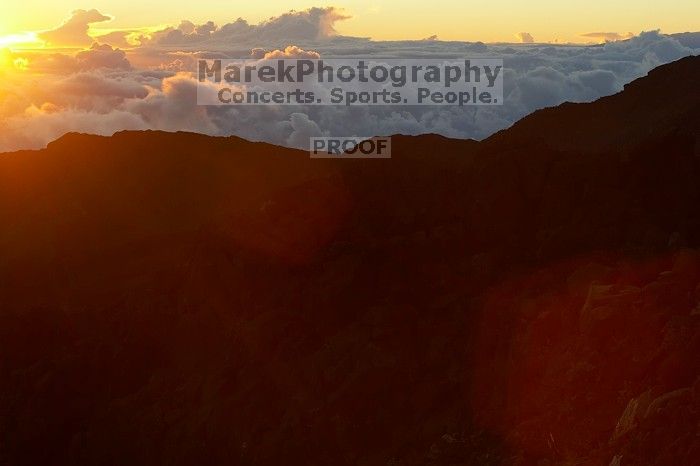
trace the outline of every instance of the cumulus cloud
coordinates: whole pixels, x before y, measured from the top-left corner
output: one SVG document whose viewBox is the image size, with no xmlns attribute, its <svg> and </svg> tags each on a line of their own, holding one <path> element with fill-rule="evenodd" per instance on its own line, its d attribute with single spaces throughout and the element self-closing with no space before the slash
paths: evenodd
<svg viewBox="0 0 700 466">
<path fill-rule="evenodd" d="M 517 34 L 516 33 L 516 37 L 519 43 L 534 43 L 534 39 L 532 35 L 530 33 L 526 32 L 521 32 Z"/>
<path fill-rule="evenodd" d="M 671 37 L 676 40 L 684 46 L 692 48 L 700 48 L 700 32 L 688 32 L 684 33 L 672 34 Z"/>
<path fill-rule="evenodd" d="M 107 98 L 116 98 L 120 101 L 130 98 L 138 98 L 142 99 L 148 96 L 149 92 L 147 86 L 134 77 L 130 76 L 114 75 L 107 75 L 97 72 L 89 72 L 75 74 L 57 82 L 52 87 L 52 93 L 56 96 L 53 98 L 65 102 L 67 106 L 78 102 L 73 98 L 90 98 L 94 97 Z M 89 108 L 95 109 L 94 103 Z"/>
<path fill-rule="evenodd" d="M 309 119 L 309 116 L 303 113 L 292 113 L 289 117 L 288 126 L 289 124 L 290 134 L 286 142 L 290 147 L 308 147 L 310 138 L 313 137 L 321 136 L 322 133 L 317 123 Z M 287 122 L 285 120 L 285 127 Z"/>
<path fill-rule="evenodd" d="M 299 41 L 317 41 L 331 38 L 337 35 L 335 23 L 351 18 L 338 8 L 332 7 L 320 8 L 316 7 L 301 11 L 291 11 L 256 25 L 250 24 L 242 18 L 219 27 L 212 21 L 203 24 L 197 25 L 189 21 L 183 21 L 177 28 L 167 28 L 153 34 L 150 43 L 165 46 L 177 46 L 215 44 L 231 46 L 235 44 L 255 44 L 284 41 L 290 42 Z"/>
<path fill-rule="evenodd" d="M 88 49 L 80 51 L 73 55 L 69 55 L 64 53 L 50 53 L 40 52 L 28 53 L 26 57 L 26 68 L 36 73 L 51 74 L 56 74 L 60 75 L 74 73 L 81 71 L 94 70 L 101 68 L 115 70 L 129 70 L 133 69 L 124 51 L 113 48 L 109 45 L 95 43 Z"/>
<path fill-rule="evenodd" d="M 276 50 L 264 53 L 262 58 L 267 59 L 292 58 L 296 58 L 319 59 L 321 55 L 317 52 L 313 51 L 307 51 L 297 46 L 288 46 L 283 50 Z M 256 50 L 251 51 L 251 55 L 255 55 Z"/>
<path fill-rule="evenodd" d="M 130 63 L 126 57 L 126 53 L 121 50 L 112 48 L 110 45 L 105 44 L 101 45 L 96 43 L 88 50 L 82 51 L 76 54 L 76 59 L 80 69 L 94 69 L 103 68 L 129 70 L 132 68 Z"/>
<path fill-rule="evenodd" d="M 40 108 L 34 107 L 28 108 L 23 115 L 7 119 L 3 121 L 5 131 L 0 135 L 0 148 L 37 147 L 37 141 L 45 141 L 49 142 L 69 132 L 77 132 L 109 136 L 120 130 L 144 130 L 150 127 L 139 116 L 127 111 L 115 110 L 108 113 L 98 113 L 76 109 L 67 109 L 59 111 L 48 103 Z"/>
<path fill-rule="evenodd" d="M 69 18 L 61 25 L 55 29 L 43 32 L 39 34 L 39 38 L 52 46 L 82 46 L 89 45 L 94 41 L 88 34 L 90 24 L 110 21 L 112 18 L 101 13 L 97 9 L 86 10 L 75 10 Z"/>
<path fill-rule="evenodd" d="M 68 131 L 108 134 L 125 129 L 185 130 L 214 135 L 232 135 L 284 145 L 307 148 L 309 137 L 328 135 L 358 136 L 435 133 L 451 137 L 483 139 L 537 109 L 570 101 L 588 101 L 620 91 L 626 83 L 644 75 L 654 67 L 700 51 L 653 30 L 628 39 L 595 46 L 513 45 L 428 41 L 382 42 L 334 36 L 333 22 L 346 17 L 332 8 L 319 8 L 298 12 L 291 12 L 254 26 L 241 19 L 220 27 L 212 23 L 196 24 L 188 21 L 150 36 L 142 45 L 124 51 L 102 42 L 75 54 L 26 52 L 22 55 L 9 52 L 0 55 L 4 61 L 25 60 L 26 70 L 16 70 L 0 79 L 0 151 L 41 147 Z M 198 106 L 195 70 L 199 58 L 352 57 L 413 58 L 434 57 L 436 53 L 445 58 L 502 58 L 504 62 L 504 106 L 484 107 L 282 106 Z M 23 79 L 26 75 L 40 78 Z"/>
</svg>

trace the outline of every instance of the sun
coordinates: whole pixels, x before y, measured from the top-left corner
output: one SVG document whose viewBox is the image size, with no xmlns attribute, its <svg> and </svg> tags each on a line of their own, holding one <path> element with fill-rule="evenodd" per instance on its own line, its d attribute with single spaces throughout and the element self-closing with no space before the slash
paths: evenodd
<svg viewBox="0 0 700 466">
<path fill-rule="evenodd" d="M 0 75 L 5 76 L 16 72 L 25 71 L 28 69 L 29 62 L 27 58 L 19 56 L 8 48 L 0 48 Z"/>
</svg>

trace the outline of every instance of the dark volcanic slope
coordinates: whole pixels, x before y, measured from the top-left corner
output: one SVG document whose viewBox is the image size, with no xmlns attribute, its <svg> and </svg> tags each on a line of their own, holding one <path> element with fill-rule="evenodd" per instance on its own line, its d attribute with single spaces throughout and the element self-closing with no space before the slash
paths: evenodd
<svg viewBox="0 0 700 466">
<path fill-rule="evenodd" d="M 536 113 L 484 142 L 449 140 L 438 136 L 394 137 L 391 160 L 310 160 L 306 153 L 241 140 L 180 133 L 124 132 L 110 138 L 68 134 L 44 150 L 0 155 L 0 464 L 299 465 L 692 464 L 700 455 L 698 424 L 700 417 L 700 105 L 700 58 L 694 57 L 659 68 L 618 94 L 590 104 L 568 104 Z"/>
</svg>

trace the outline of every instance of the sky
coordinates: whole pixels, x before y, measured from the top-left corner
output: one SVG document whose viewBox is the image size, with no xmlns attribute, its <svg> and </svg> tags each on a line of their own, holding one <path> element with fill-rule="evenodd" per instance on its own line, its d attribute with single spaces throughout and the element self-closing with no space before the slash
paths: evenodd
<svg viewBox="0 0 700 466">
<path fill-rule="evenodd" d="M 255 2 L 237 2 L 230 0 L 203 0 L 175 3 L 170 0 L 20 0 L 10 0 L 3 5 L 0 17 L 0 46 L 3 42 L 2 36 L 16 35 L 28 31 L 39 31 L 53 28 L 77 9 L 95 9 L 114 18 L 111 22 L 99 24 L 99 28 L 130 28 L 177 24 L 184 19 L 199 23 L 211 20 L 221 25 L 241 17 L 255 24 L 289 10 L 304 10 L 313 6 L 334 6 L 343 10 L 350 18 L 335 25 L 338 34 L 382 40 L 420 39 L 435 36 L 442 40 L 497 42 L 515 42 L 518 33 L 527 32 L 537 42 L 569 42 L 584 43 L 590 40 L 583 34 L 600 32 L 625 34 L 658 29 L 665 33 L 700 30 L 700 2 L 696 0 L 674 0 L 663 2 L 656 0 L 569 0 L 501 0 L 497 2 L 458 0 L 393 0 L 389 1 L 369 0 L 270 0 Z"/>
</svg>

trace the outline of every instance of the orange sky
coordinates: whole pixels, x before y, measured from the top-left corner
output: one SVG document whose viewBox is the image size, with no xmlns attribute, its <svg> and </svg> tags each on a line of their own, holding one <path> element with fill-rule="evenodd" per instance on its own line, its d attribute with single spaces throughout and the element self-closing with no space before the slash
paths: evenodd
<svg viewBox="0 0 700 466">
<path fill-rule="evenodd" d="M 660 29 L 667 33 L 700 30 L 700 3 L 696 0 L 675 0 L 670 3 L 656 0 L 614 1 L 593 0 L 564 2 L 557 0 L 504 0 L 500 2 L 467 2 L 463 0 L 434 0 L 429 2 L 414 0 L 347 0 L 325 1 L 267 0 L 263 2 L 232 2 L 225 0 L 201 0 L 197 2 L 179 2 L 175 8 L 171 0 L 132 1 L 92 0 L 87 4 L 82 0 L 24 0 L 3 5 L 3 13 L 0 17 L 0 47 L 34 41 L 28 32 L 50 29 L 59 24 L 75 9 L 95 9 L 115 19 L 95 26 L 101 29 L 148 27 L 177 23 L 184 18 L 197 22 L 213 20 L 221 24 L 243 17 L 253 24 L 292 9 L 301 10 L 314 6 L 335 6 L 344 9 L 351 18 L 337 24 L 336 28 L 340 34 L 384 39 L 419 39 L 435 35 L 444 40 L 456 40 L 494 42 L 517 41 L 517 33 L 527 32 L 538 42 L 588 42 L 593 40 L 582 35 L 593 32 L 638 33 L 644 30 Z"/>
</svg>

